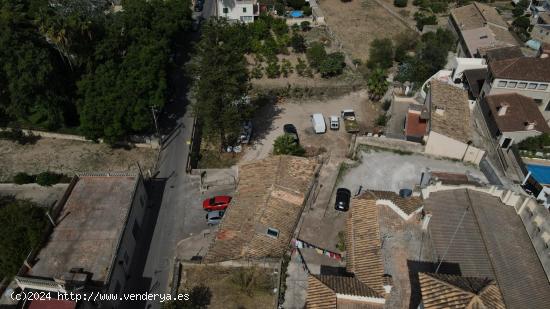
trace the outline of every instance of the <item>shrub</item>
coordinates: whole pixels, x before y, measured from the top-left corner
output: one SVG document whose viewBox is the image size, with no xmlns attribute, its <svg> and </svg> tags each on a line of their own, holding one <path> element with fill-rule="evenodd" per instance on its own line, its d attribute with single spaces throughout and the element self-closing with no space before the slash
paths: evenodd
<svg viewBox="0 0 550 309">
<path fill-rule="evenodd" d="M 374 70 L 369 76 L 367 81 L 367 85 L 369 93 L 369 97 L 374 101 L 378 101 L 386 92 L 389 86 L 389 82 L 385 79 L 387 79 L 386 72 L 382 69 L 378 68 Z"/>
<path fill-rule="evenodd" d="M 378 117 L 377 116 L 376 122 L 375 120 L 376 125 L 381 126 L 385 126 L 387 122 L 388 119 L 386 115 L 384 114 L 383 114 Z"/>
<path fill-rule="evenodd" d="M 262 66 L 258 64 L 259 65 L 255 65 L 250 74 L 252 78 L 257 79 L 259 79 L 263 77 L 263 73 Z"/>
<path fill-rule="evenodd" d="M 291 29 L 293 32 L 297 32 L 301 29 L 300 28 L 299 24 L 295 23 L 297 24 L 293 24 L 291 27 Z"/>
<path fill-rule="evenodd" d="M 370 46 L 369 53 L 369 59 L 367 63 L 367 67 L 371 69 L 378 67 L 384 69 L 390 68 L 393 64 L 393 56 L 394 54 L 392 41 L 388 37 L 383 39 L 377 39 L 373 40 Z"/>
<path fill-rule="evenodd" d="M 318 69 L 323 61 L 326 59 L 327 55 L 325 48 L 321 43 L 317 42 L 315 42 L 308 48 L 306 52 L 306 56 L 311 67 Z"/>
<path fill-rule="evenodd" d="M 305 52 L 306 51 L 305 40 L 303 36 L 298 34 L 294 34 L 291 38 L 291 45 L 294 51 L 294 52 L 301 53 Z"/>
<path fill-rule="evenodd" d="M 266 74 L 268 78 L 278 78 L 280 75 L 281 74 L 280 67 L 276 58 L 274 59 L 270 59 L 269 58 L 267 67 L 265 69 Z"/>
<path fill-rule="evenodd" d="M 414 15 L 414 19 L 416 20 L 416 24 L 417 28 L 421 31 L 425 25 L 435 25 L 437 24 L 437 20 L 436 16 L 432 14 L 430 15 L 425 15 L 424 13 L 420 12 L 416 12 Z"/>
<path fill-rule="evenodd" d="M 301 22 L 300 26 L 303 32 L 304 31 L 309 31 L 311 29 L 311 25 L 309 21 L 304 21 L 302 22 Z"/>
<path fill-rule="evenodd" d="M 407 4 L 408 0 L 394 0 L 394 6 L 402 8 L 407 6 Z"/>
<path fill-rule="evenodd" d="M 295 140 L 293 136 L 288 134 L 284 134 L 276 138 L 274 142 L 274 155 L 281 155 L 285 154 L 288 155 L 301 156 L 305 155 L 305 149 L 298 144 Z"/>
<path fill-rule="evenodd" d="M 42 172 L 36 176 L 36 183 L 42 186 L 50 186 L 58 183 L 62 181 L 63 177 L 64 178 L 62 174 L 59 174 L 51 172 Z"/>
<path fill-rule="evenodd" d="M 528 138 L 519 143 L 518 148 L 522 150 L 526 150 L 534 152 L 550 152 L 550 135 L 546 133 L 545 133 L 538 136 Z"/>
<path fill-rule="evenodd" d="M 288 60 L 284 59 L 283 59 L 280 67 L 281 73 L 282 73 L 284 77 L 288 77 L 289 74 L 293 73 L 293 70 L 292 65 Z"/>
<path fill-rule="evenodd" d="M 17 174 L 13 177 L 13 182 L 16 184 L 20 185 L 24 184 L 33 183 L 35 182 L 35 177 L 32 175 L 27 174 L 27 173 L 22 172 Z"/>
<path fill-rule="evenodd" d="M 299 76 L 307 77 L 311 77 L 312 75 L 311 69 L 307 66 L 306 62 L 300 58 L 297 59 L 298 62 L 295 67 L 296 71 Z"/>
<path fill-rule="evenodd" d="M 277 36 L 280 36 L 284 34 L 288 33 L 288 26 L 286 23 L 285 19 L 279 18 L 275 18 L 272 25 L 272 29 Z"/>
<path fill-rule="evenodd" d="M 289 6 L 296 10 L 300 10 L 301 8 L 305 6 L 306 2 L 305 0 L 288 0 L 287 3 Z"/>
<path fill-rule="evenodd" d="M 345 66 L 344 55 L 339 52 L 335 52 L 337 53 L 332 53 L 328 55 L 322 62 L 319 68 L 319 71 L 323 77 L 327 78 L 341 74 Z"/>
<path fill-rule="evenodd" d="M 13 128 L 8 130 L 2 131 L 0 131 L 0 139 L 4 139 L 16 142 L 21 145 L 30 144 L 34 144 L 41 137 L 39 136 L 34 135 L 31 131 L 29 134 L 25 134 L 21 129 L 17 128 Z"/>
<path fill-rule="evenodd" d="M 311 16 L 312 14 L 312 8 L 309 6 L 306 6 L 302 7 L 303 14 L 306 16 Z"/>
</svg>

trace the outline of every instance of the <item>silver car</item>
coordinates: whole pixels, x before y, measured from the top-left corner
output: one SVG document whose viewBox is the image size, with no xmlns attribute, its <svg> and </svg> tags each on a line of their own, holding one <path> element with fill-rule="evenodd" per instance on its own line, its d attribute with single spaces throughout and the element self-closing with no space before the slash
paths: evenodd
<svg viewBox="0 0 550 309">
<path fill-rule="evenodd" d="M 206 214 L 206 218 L 207 222 L 208 225 L 213 226 L 219 224 L 221 221 L 225 212 L 225 210 L 220 210 L 218 211 L 211 211 Z"/>
</svg>

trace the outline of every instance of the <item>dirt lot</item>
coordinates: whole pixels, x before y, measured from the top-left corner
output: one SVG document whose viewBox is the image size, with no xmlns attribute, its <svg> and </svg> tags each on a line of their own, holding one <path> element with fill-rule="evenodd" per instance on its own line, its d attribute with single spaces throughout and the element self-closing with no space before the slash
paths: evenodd
<svg viewBox="0 0 550 309">
<path fill-rule="evenodd" d="M 156 157 L 156 150 L 139 148 L 129 150 L 121 149 L 113 149 L 103 144 L 56 139 L 42 138 L 34 144 L 24 146 L 10 141 L 0 140 L 0 152 L 2 156 L 0 163 L 0 181 L 8 181 L 19 172 L 34 174 L 46 171 L 51 171 L 70 175 L 79 172 L 131 171 L 137 171 L 136 161 L 140 164 L 144 171 L 153 167 Z"/>
<path fill-rule="evenodd" d="M 344 3 L 339 0 L 320 0 L 320 6 L 324 13 L 326 21 L 330 28 L 342 42 L 345 50 L 351 52 L 352 57 L 364 61 L 368 60 L 368 52 L 371 41 L 377 38 L 385 38 L 392 37 L 404 31 L 411 31 L 402 22 L 392 15 L 382 7 L 372 0 L 356 0 L 346 3 Z"/>
<path fill-rule="evenodd" d="M 339 115 L 341 110 L 351 108 L 355 110 L 362 132 L 371 127 L 378 114 L 378 108 L 379 104 L 375 105 L 369 101 L 366 91 L 359 91 L 335 99 L 321 100 L 288 100 L 282 103 L 265 106 L 259 113 L 253 122 L 255 130 L 251 146 L 246 149 L 241 161 L 248 161 L 266 158 L 272 151 L 274 139 L 283 134 L 283 125 L 288 123 L 296 125 L 301 144 L 306 148 L 311 147 L 319 148 L 324 147 L 327 151 L 331 151 L 333 156 L 344 157 L 348 147 L 350 136 L 342 127 L 337 131 L 327 130 L 326 134 L 314 134 L 310 116 L 314 113 L 322 113 L 326 118 L 332 115 Z"/>
<path fill-rule="evenodd" d="M 195 286 L 202 284 L 210 289 L 212 297 L 208 308 L 273 308 L 276 300 L 276 294 L 272 293 L 277 281 L 273 270 L 260 268 L 251 268 L 229 267 L 198 265 L 196 266 L 184 265 L 183 270 L 182 282 L 180 290 L 187 293 Z M 244 283 L 249 283 L 250 287 L 247 291 L 241 288 Z"/>
</svg>

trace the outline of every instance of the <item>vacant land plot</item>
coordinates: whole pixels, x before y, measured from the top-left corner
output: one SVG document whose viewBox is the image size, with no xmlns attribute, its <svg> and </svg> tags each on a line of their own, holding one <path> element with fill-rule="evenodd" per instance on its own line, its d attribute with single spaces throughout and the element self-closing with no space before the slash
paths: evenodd
<svg viewBox="0 0 550 309">
<path fill-rule="evenodd" d="M 253 121 L 254 129 L 252 145 L 247 147 L 242 158 L 243 161 L 248 161 L 265 158 L 272 152 L 274 140 L 283 133 L 283 124 L 294 124 L 297 129 L 301 145 L 307 148 L 323 148 L 338 157 L 344 157 L 348 148 L 350 136 L 342 127 L 337 131 L 328 130 L 323 134 L 314 134 L 310 116 L 315 113 L 321 113 L 327 118 L 332 115 L 339 116 L 341 110 L 350 108 L 355 110 L 362 131 L 370 129 L 379 113 L 378 106 L 369 101 L 366 91 L 359 91 L 338 98 L 322 100 L 313 99 L 307 100 L 288 100 L 282 103 L 264 106 Z M 339 125 L 343 125 L 341 119 Z"/>
<path fill-rule="evenodd" d="M 217 266 L 199 265 L 195 266 L 189 265 L 184 265 L 181 287 L 182 292 L 189 293 L 193 287 L 201 285 L 208 287 L 212 295 L 208 308 L 274 308 L 277 294 L 272 293 L 278 281 L 275 270 L 261 268 L 225 267 Z"/>
<path fill-rule="evenodd" d="M 138 171 L 137 162 L 145 170 L 152 168 L 156 159 L 156 150 L 151 149 L 137 148 L 128 150 L 124 149 L 113 149 L 104 144 L 47 138 L 43 138 L 31 145 L 20 145 L 10 141 L 0 140 L 0 152 L 2 156 L 0 163 L 0 181 L 10 181 L 13 176 L 20 172 L 35 174 L 46 171 L 62 173 L 70 175 L 79 172 L 137 171 Z"/>
<path fill-rule="evenodd" d="M 320 0 L 320 6 L 324 13 L 326 21 L 330 28 L 336 35 L 343 45 L 344 49 L 352 54 L 352 57 L 364 61 L 368 60 L 368 52 L 370 44 L 375 38 L 390 38 L 402 32 L 411 31 L 408 27 L 385 9 L 372 0 L 355 0 L 350 2 L 344 3 L 339 0 Z"/>
</svg>

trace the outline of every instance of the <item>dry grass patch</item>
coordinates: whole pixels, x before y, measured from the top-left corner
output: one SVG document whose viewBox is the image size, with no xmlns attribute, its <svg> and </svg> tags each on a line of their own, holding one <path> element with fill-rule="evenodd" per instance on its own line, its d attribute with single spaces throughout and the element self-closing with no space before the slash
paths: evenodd
<svg viewBox="0 0 550 309">
<path fill-rule="evenodd" d="M 277 294 L 272 293 L 277 283 L 277 276 L 272 274 L 274 271 L 270 269 L 251 267 L 227 267 L 208 265 L 199 265 L 193 266 L 189 265 L 183 267 L 182 283 L 180 288 L 182 292 L 189 291 L 194 287 L 200 285 L 206 286 L 210 289 L 212 296 L 209 308 L 273 308 L 275 305 Z"/>
</svg>

